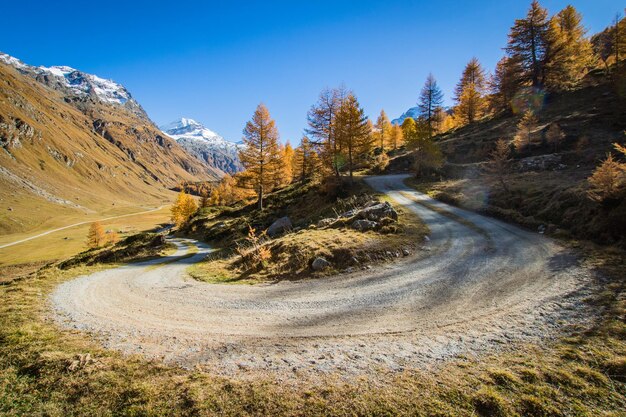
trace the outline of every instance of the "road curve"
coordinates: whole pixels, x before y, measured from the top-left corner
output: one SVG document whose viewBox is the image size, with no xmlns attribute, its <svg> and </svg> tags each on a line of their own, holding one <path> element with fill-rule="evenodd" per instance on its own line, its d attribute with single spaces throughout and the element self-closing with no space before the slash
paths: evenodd
<svg viewBox="0 0 626 417">
<path fill-rule="evenodd" d="M 374 188 L 389 195 L 394 201 L 419 215 L 430 229 L 429 239 L 416 258 L 388 267 L 322 279 L 251 286 L 207 284 L 186 277 L 185 270 L 189 264 L 202 260 L 211 249 L 202 243 L 183 239 L 172 240 L 179 248 L 177 253 L 165 259 L 133 264 L 84 276 L 60 285 L 51 296 L 55 317 L 64 326 L 92 332 L 108 347 L 128 353 L 138 353 L 186 366 L 205 366 L 219 373 L 238 374 L 269 370 L 296 374 L 300 371 L 366 373 L 378 368 L 401 369 L 428 364 L 440 359 L 506 345 L 515 340 L 535 340 L 552 336 L 566 323 L 583 321 L 586 316 L 579 301 L 591 274 L 578 266 L 575 257 L 548 238 L 487 217 L 443 204 L 405 186 L 403 175 L 368 177 L 367 182 Z M 177 261 L 191 246 L 197 246 L 197 252 Z"/>
</svg>

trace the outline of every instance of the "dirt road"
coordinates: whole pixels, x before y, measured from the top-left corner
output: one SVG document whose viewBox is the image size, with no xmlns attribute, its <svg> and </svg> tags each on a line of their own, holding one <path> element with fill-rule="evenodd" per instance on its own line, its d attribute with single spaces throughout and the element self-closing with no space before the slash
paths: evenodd
<svg viewBox="0 0 626 417">
<path fill-rule="evenodd" d="M 580 302 L 591 273 L 577 266 L 575 257 L 544 236 L 437 202 L 403 185 L 404 176 L 369 177 L 368 183 L 420 216 L 430 226 L 430 237 L 417 257 L 392 266 L 322 279 L 251 286 L 243 285 L 215 285 L 197 282 L 185 276 L 185 267 L 200 260 L 211 250 L 206 245 L 187 240 L 174 240 L 179 247 L 178 256 L 186 253 L 186 246 L 198 245 L 199 253 L 176 262 L 149 261 L 100 272 L 64 283 L 51 296 L 55 316 L 64 326 L 94 332 L 106 346 L 128 353 L 137 353 L 186 366 L 204 366 L 214 372 L 239 376 L 267 370 L 287 375 L 337 371 L 348 375 L 425 366 L 459 354 L 471 354 L 505 347 L 516 341 L 533 341 L 554 336 L 564 324 L 583 321 L 588 317 Z"/>
</svg>

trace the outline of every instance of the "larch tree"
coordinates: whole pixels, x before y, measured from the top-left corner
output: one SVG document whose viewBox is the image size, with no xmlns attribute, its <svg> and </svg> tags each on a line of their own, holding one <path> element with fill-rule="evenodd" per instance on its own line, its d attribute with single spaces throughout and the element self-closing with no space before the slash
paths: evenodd
<svg viewBox="0 0 626 417">
<path fill-rule="evenodd" d="M 512 28 L 510 29 L 508 43 L 506 49 L 509 57 L 517 61 L 521 64 L 521 70 L 517 75 L 521 84 L 529 84 L 535 87 L 541 87 L 543 84 L 543 79 L 549 43 L 548 36 L 549 23 L 547 10 L 541 6 L 537 0 L 533 0 L 525 18 L 516 20 Z"/>
<path fill-rule="evenodd" d="M 521 65 L 518 58 L 503 57 L 496 65 L 494 73 L 490 81 L 490 91 L 491 89 L 490 106 L 493 112 L 510 111 L 513 98 L 521 86 L 520 80 L 518 75 L 521 71 Z"/>
<path fill-rule="evenodd" d="M 402 126 L 393 123 L 390 127 L 389 141 L 391 146 L 393 150 L 395 150 L 402 146 L 404 142 Z"/>
<path fill-rule="evenodd" d="M 515 147 L 518 152 L 522 152 L 524 149 L 528 150 L 533 142 L 533 135 L 538 123 L 538 121 L 535 115 L 531 110 L 527 110 L 522 117 L 518 123 L 517 128 L 517 132 L 514 139 L 514 143 Z"/>
<path fill-rule="evenodd" d="M 443 104 L 443 93 L 439 87 L 433 75 L 429 74 L 420 94 L 418 106 L 421 116 L 427 123 L 429 136 L 432 137 L 435 131 L 436 119 L 435 117 L 438 110 Z"/>
<path fill-rule="evenodd" d="M 381 110 L 381 112 L 374 127 L 375 128 L 376 142 L 379 146 L 383 153 L 385 149 L 385 144 L 389 142 L 389 139 L 391 131 L 391 124 L 384 110 Z"/>
<path fill-rule="evenodd" d="M 317 103 L 309 110 L 307 119 L 308 123 L 308 127 L 305 132 L 312 138 L 311 143 L 317 148 L 322 159 L 328 170 L 332 172 L 336 177 L 340 177 L 340 170 L 343 164 L 340 146 L 336 139 L 335 130 L 335 120 L 342 102 L 347 93 L 344 88 L 337 88 L 333 89 L 324 89 L 320 94 Z"/>
<path fill-rule="evenodd" d="M 283 170 L 283 184 L 289 184 L 293 181 L 294 177 L 294 156 L 295 152 L 293 148 L 288 141 L 282 149 L 281 155 Z"/>
<path fill-rule="evenodd" d="M 546 140 L 549 145 L 552 146 L 554 152 L 558 152 L 559 147 L 565 137 L 565 135 L 563 131 L 558 124 L 552 123 L 548 129 L 546 133 Z"/>
<path fill-rule="evenodd" d="M 356 164 L 356 160 L 368 152 L 371 146 L 371 127 L 365 114 L 354 94 L 350 93 L 343 101 L 339 110 L 336 121 L 337 135 L 337 139 L 346 154 L 350 180 L 351 184 L 353 183 L 353 172 Z"/>
<path fill-rule="evenodd" d="M 608 153 L 606 158 L 594 171 L 592 175 L 588 180 L 590 187 L 588 194 L 590 198 L 597 201 L 601 201 L 618 196 L 623 190 L 626 180 L 626 164 L 621 164 L 613 158 L 612 154 Z"/>
<path fill-rule="evenodd" d="M 195 201 L 192 196 L 186 193 L 183 186 L 179 193 L 175 202 L 170 209 L 171 213 L 171 220 L 178 226 L 180 226 L 189 220 L 193 214 L 197 211 L 197 205 Z"/>
<path fill-rule="evenodd" d="M 460 80 L 455 89 L 455 101 L 458 103 L 455 109 L 455 113 L 459 121 L 464 124 L 470 124 L 484 115 L 485 107 L 485 99 L 484 97 L 487 84 L 485 73 L 477 58 L 473 57 L 466 66 L 463 72 Z"/>
<path fill-rule="evenodd" d="M 101 223 L 96 221 L 90 225 L 87 236 L 87 246 L 91 249 L 95 249 L 100 247 L 104 245 L 107 240 L 105 231 Z"/>
<path fill-rule="evenodd" d="M 294 175 L 299 181 L 304 182 L 313 178 L 316 172 L 319 168 L 319 158 L 307 136 L 304 136 L 301 140 L 300 146 L 295 149 L 294 156 Z"/>
<path fill-rule="evenodd" d="M 548 53 L 549 58 L 546 64 L 546 76 L 545 83 L 548 88 L 555 91 L 571 90 L 577 87 L 581 79 L 594 64 L 593 50 L 590 42 L 586 37 L 586 30 L 582 24 L 582 17 L 571 4 L 562 10 L 550 20 L 548 35 L 549 43 Z"/>
<path fill-rule="evenodd" d="M 414 119 L 409 117 L 402 122 L 401 128 L 404 140 L 406 144 L 410 147 L 410 144 L 417 140 L 417 125 Z"/>
<path fill-rule="evenodd" d="M 239 152 L 239 157 L 247 175 L 248 180 L 246 183 L 251 185 L 257 195 L 259 211 L 263 208 L 263 203 L 264 193 L 271 190 L 275 183 L 276 172 L 280 167 L 281 157 L 279 147 L 279 134 L 275 122 L 271 117 L 267 107 L 263 104 L 259 104 L 253 115 L 252 119 L 247 123 L 243 133 L 244 134 L 243 141 L 244 146 Z"/>
<path fill-rule="evenodd" d="M 508 171 L 509 167 L 511 150 L 509 144 L 504 139 L 500 139 L 496 142 L 496 146 L 490 155 L 490 160 L 487 169 L 490 174 L 494 176 L 501 185 L 504 191 L 508 192 L 509 190 L 505 180 L 505 177 Z"/>
</svg>

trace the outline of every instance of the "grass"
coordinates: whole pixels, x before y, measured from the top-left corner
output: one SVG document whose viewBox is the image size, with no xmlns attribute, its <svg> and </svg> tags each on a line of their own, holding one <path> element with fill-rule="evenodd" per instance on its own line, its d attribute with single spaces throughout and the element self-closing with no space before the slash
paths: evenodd
<svg viewBox="0 0 626 417">
<path fill-rule="evenodd" d="M 295 190 L 288 188 L 273 195 L 272 203 L 274 207 L 267 208 L 263 214 L 242 210 L 238 212 L 214 213 L 201 220 L 195 220 L 196 232 L 202 230 L 205 237 L 221 239 L 221 250 L 211 255 L 203 262 L 191 266 L 188 271 L 193 278 L 205 282 L 251 284 L 261 282 L 299 279 L 332 275 L 347 270 L 354 270 L 373 264 L 388 262 L 402 256 L 405 251 L 413 252 L 428 232 L 427 227 L 418 217 L 408 210 L 398 207 L 398 222 L 388 226 L 386 230 L 361 232 L 346 226 L 339 228 L 318 228 L 314 225 L 320 218 L 333 217 L 353 207 L 356 203 L 324 201 L 315 188 L 302 190 L 296 211 L 293 207 Z M 237 241 L 233 236 L 243 231 L 237 229 L 246 223 L 264 225 L 262 218 L 273 219 L 280 217 L 285 210 L 300 228 L 291 233 L 270 240 L 263 245 L 269 250 L 270 256 L 261 266 L 245 264 L 233 248 Z M 318 272 L 311 271 L 311 263 L 317 257 L 323 257 L 331 262 L 331 268 Z M 366 199 L 389 200 L 383 195 L 373 195 L 373 190 L 360 183 L 352 195 L 368 192 L 372 193 Z M 221 224 L 216 235 L 212 233 L 217 224 Z M 321 203 L 315 203 L 315 198 L 321 199 Z"/>
<path fill-rule="evenodd" d="M 99 270 L 103 266 L 79 267 L 65 271 L 49 267 L 24 279 L 0 287 L 0 416 L 39 415 L 58 416 L 130 415 L 137 416 L 285 415 L 318 416 L 412 415 L 429 416 L 621 416 L 626 406 L 626 389 L 624 373 L 626 360 L 626 326 L 622 320 L 626 305 L 622 273 L 624 262 L 623 255 L 606 257 L 597 249 L 590 248 L 585 262 L 602 268 L 610 279 L 602 292 L 588 301 L 605 312 L 594 328 L 576 330 L 573 334 L 547 346 L 521 345 L 509 350 L 477 358 L 462 358 L 444 363 L 429 370 L 414 370 L 381 375 L 375 379 L 343 379 L 335 375 L 323 376 L 317 381 L 286 382 L 274 380 L 272 376 L 243 381 L 216 376 L 204 371 L 187 371 L 135 356 L 125 357 L 115 352 L 103 349 L 81 332 L 60 330 L 47 319 L 47 296 L 59 282 Z"/>
<path fill-rule="evenodd" d="M 43 263 L 70 257 L 85 249 L 85 240 L 90 223 L 46 235 L 36 239 L 5 248 L 0 249 L 0 267 L 29 263 Z M 139 232 L 152 229 L 161 224 L 169 221 L 169 209 L 165 207 L 157 211 L 101 222 L 106 230 L 120 231 L 121 238 Z M 68 221 L 76 222 L 76 219 Z M 16 236 L 15 240 L 20 239 Z"/>
</svg>

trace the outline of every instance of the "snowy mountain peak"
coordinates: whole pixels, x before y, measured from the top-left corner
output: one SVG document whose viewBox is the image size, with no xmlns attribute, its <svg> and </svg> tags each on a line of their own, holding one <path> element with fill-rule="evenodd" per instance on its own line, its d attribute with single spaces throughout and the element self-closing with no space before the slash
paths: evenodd
<svg viewBox="0 0 626 417">
<path fill-rule="evenodd" d="M 239 172 L 242 168 L 238 156 L 238 151 L 241 145 L 226 140 L 218 134 L 212 131 L 193 119 L 183 117 L 159 128 L 166 134 L 174 139 L 190 153 L 203 161 L 228 173 Z"/>
<path fill-rule="evenodd" d="M 179 119 L 161 127 L 161 130 L 171 137 L 178 141 L 180 138 L 203 140 L 213 143 L 220 144 L 227 141 L 218 134 L 205 127 L 200 123 L 192 119 L 183 117 Z"/>
<path fill-rule="evenodd" d="M 29 74 L 35 77 L 42 76 L 52 76 L 63 86 L 70 90 L 73 94 L 81 97 L 88 96 L 94 96 L 101 101 L 105 103 L 123 105 L 132 99 L 130 93 L 121 85 L 111 80 L 104 79 L 94 75 L 85 73 L 68 66 L 56 66 L 46 67 L 42 66 L 36 67 L 25 64 L 22 61 L 7 54 L 0 53 L 0 61 L 12 66 L 21 72 Z"/>
</svg>

